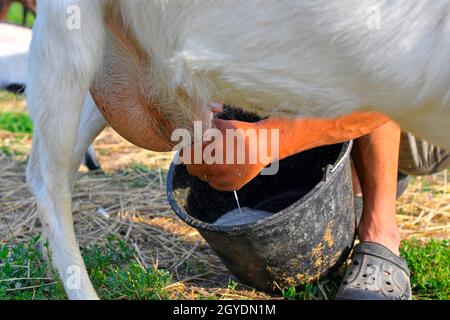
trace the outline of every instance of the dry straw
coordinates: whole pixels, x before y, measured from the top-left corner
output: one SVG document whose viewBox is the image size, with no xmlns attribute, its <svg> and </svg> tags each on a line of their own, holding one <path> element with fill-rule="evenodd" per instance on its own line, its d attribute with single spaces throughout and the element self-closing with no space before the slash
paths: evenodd
<svg viewBox="0 0 450 320">
<path fill-rule="evenodd" d="M 196 230 L 192 229 L 175 217 L 168 204 L 165 194 L 165 172 L 171 159 L 171 154 L 157 154 L 141 150 L 123 141 L 108 128 L 97 141 L 96 146 L 100 161 L 106 171 L 106 175 L 90 175 L 81 173 L 74 189 L 73 201 L 75 228 L 81 246 L 103 242 L 108 235 L 115 235 L 125 241 L 136 249 L 136 260 L 144 266 L 151 266 L 168 270 L 174 275 L 174 283 L 167 288 L 175 295 L 181 295 L 188 299 L 202 296 L 207 297 L 213 294 L 223 299 L 244 298 L 271 298 L 249 288 L 241 287 L 235 290 L 228 287 L 230 275 L 218 258 L 213 254 Z M 450 192 L 446 174 L 442 173 L 433 177 L 417 178 L 413 180 L 408 190 L 398 202 L 398 218 L 403 238 L 416 238 L 425 241 L 433 237 L 449 239 L 450 229 Z M 37 234 L 40 228 L 34 201 L 26 186 L 24 172 L 25 162 L 1 154 L 0 162 L 0 243 L 13 243 L 26 241 Z M 155 170 L 123 170 L 137 162 L 152 166 Z"/>
</svg>

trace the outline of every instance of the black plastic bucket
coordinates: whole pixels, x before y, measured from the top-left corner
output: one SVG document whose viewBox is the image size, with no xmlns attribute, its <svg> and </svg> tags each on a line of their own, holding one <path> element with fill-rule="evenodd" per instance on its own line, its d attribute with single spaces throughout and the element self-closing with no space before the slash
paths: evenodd
<svg viewBox="0 0 450 320">
<path fill-rule="evenodd" d="M 238 192 L 241 206 L 266 211 L 274 212 L 274 215 L 250 224 L 234 226 L 221 226 L 212 224 L 217 219 L 237 206 L 233 193 L 214 190 L 207 184 L 188 174 L 185 166 L 172 164 L 168 174 L 167 189 L 169 203 L 178 216 L 189 225 L 197 229 L 235 277 L 243 283 L 261 290 L 271 291 L 280 288 L 305 284 L 321 278 L 337 268 L 345 261 L 352 247 L 356 231 L 355 214 L 351 178 L 350 155 L 352 142 L 328 146 L 307 151 L 280 161 L 278 174 L 271 176 L 258 176 Z"/>
</svg>

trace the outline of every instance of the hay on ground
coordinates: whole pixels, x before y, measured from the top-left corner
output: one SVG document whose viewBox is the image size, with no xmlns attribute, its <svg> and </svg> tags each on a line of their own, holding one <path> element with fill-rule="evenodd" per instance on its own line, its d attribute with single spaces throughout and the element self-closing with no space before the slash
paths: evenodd
<svg viewBox="0 0 450 320">
<path fill-rule="evenodd" d="M 106 129 L 97 140 L 95 144 L 99 160 L 107 175 L 92 175 L 81 172 L 74 190 L 73 201 L 75 228 L 81 246 L 103 242 L 108 235 L 114 234 L 136 248 L 139 260 L 144 265 L 166 269 L 174 275 L 174 282 L 169 289 L 175 294 L 180 294 L 188 299 L 213 295 L 226 299 L 241 298 L 272 298 L 265 294 L 244 287 L 234 290 L 228 288 L 231 275 L 197 232 L 179 220 L 169 207 L 165 193 L 165 173 L 171 160 L 171 154 L 158 154 L 138 149 L 122 139 L 110 129 Z M 450 192 L 445 172 L 432 177 L 414 178 L 408 190 L 398 202 L 398 218 L 403 238 L 417 238 L 425 241 L 431 238 L 450 238 Z M 0 243 L 26 241 L 37 234 L 40 228 L 34 201 L 26 186 L 24 173 L 26 153 L 14 158 L 0 154 Z M 139 162 L 154 168 L 149 171 L 125 170 Z M 22 137 L 21 149 L 29 149 L 29 137 Z"/>
</svg>

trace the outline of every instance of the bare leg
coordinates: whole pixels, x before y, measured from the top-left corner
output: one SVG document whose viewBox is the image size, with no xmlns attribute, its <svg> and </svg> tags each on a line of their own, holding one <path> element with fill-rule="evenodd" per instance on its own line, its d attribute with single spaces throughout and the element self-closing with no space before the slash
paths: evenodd
<svg viewBox="0 0 450 320">
<path fill-rule="evenodd" d="M 358 175 L 363 195 L 364 207 L 362 216 L 358 231 L 358 235 L 361 241 L 369 241 L 378 243 L 385 246 L 398 255 L 399 253 L 400 236 L 396 219 L 396 196 L 398 161 L 398 157 L 400 138 L 400 128 L 393 122 L 389 122 L 371 133 L 355 141 L 355 144 L 352 156 Z"/>
</svg>

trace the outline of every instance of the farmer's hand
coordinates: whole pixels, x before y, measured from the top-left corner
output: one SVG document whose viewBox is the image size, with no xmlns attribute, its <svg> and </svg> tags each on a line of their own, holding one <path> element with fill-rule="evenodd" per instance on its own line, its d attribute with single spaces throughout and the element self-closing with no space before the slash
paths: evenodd
<svg viewBox="0 0 450 320">
<path fill-rule="evenodd" d="M 224 137 L 226 129 L 255 129 L 257 139 L 244 138 L 241 133 L 231 146 L 223 143 L 220 139 L 211 143 L 198 146 L 201 151 L 211 147 L 217 150 L 222 150 L 225 159 L 228 152 L 234 151 L 235 158 L 232 164 L 213 164 L 203 157 L 199 164 L 191 164 L 192 162 L 184 161 L 181 154 L 182 161 L 188 165 L 188 172 L 204 181 L 208 181 L 211 186 L 219 190 L 228 191 L 237 190 L 253 179 L 262 169 L 273 161 L 280 160 L 300 152 L 320 146 L 340 143 L 366 135 L 391 120 L 384 115 L 372 112 L 358 112 L 333 119 L 297 119 L 271 118 L 254 123 L 250 123 L 237 121 L 213 120 L 213 124 L 220 130 Z M 258 129 L 279 130 L 279 141 L 276 152 L 269 150 L 260 150 L 265 148 L 270 149 L 269 134 L 267 134 L 264 145 L 258 142 L 262 132 Z M 236 160 L 238 141 L 245 145 L 245 164 L 239 164 Z M 193 147 L 184 150 L 184 155 L 194 155 Z M 253 164 L 249 161 L 249 156 L 256 156 L 257 162 Z M 263 155 L 262 159 L 259 155 Z"/>
<path fill-rule="evenodd" d="M 213 119 L 213 127 L 217 129 L 211 142 L 204 142 L 184 149 L 180 155 L 183 162 L 187 165 L 187 169 L 190 174 L 197 177 L 203 181 L 208 182 L 212 188 L 222 191 L 229 191 L 238 190 L 259 174 L 261 170 L 271 162 L 270 153 L 267 147 L 269 143 L 259 143 L 260 127 L 259 123 L 250 123 L 238 121 Z M 200 163 L 195 162 L 195 150 L 201 150 L 202 157 Z M 227 143 L 226 134 L 229 129 L 229 136 L 234 133 L 234 138 L 230 139 L 232 143 Z M 245 161 L 238 162 L 239 157 Z M 216 138 L 220 136 L 223 138 Z"/>
</svg>

